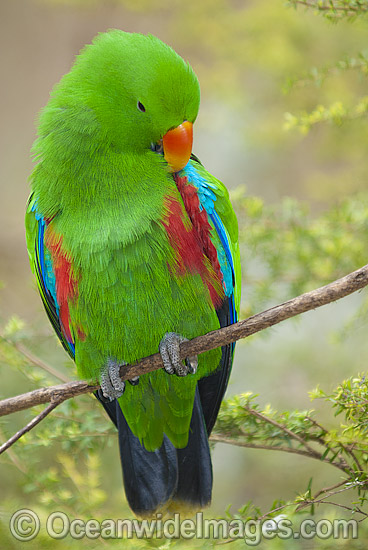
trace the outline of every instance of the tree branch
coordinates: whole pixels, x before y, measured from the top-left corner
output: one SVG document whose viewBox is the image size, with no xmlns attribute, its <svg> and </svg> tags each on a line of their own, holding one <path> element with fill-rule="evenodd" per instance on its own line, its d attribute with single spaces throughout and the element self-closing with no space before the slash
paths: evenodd
<svg viewBox="0 0 368 550">
<path fill-rule="evenodd" d="M 245 320 L 195 338 L 180 345 L 180 355 L 182 359 L 219 347 L 249 336 L 297 315 L 317 308 L 342 298 L 368 285 L 368 265 L 367 265 L 327 285 L 306 293 L 252 316 Z M 0 416 L 6 415 L 29 408 L 33 406 L 54 401 L 61 402 L 75 396 L 96 391 L 99 387 L 97 380 L 95 385 L 84 381 L 74 381 L 68 383 L 39 389 L 0 401 Z M 120 366 L 120 375 L 123 381 L 162 368 L 163 364 L 159 353 L 143 358 L 138 364 Z"/>
</svg>

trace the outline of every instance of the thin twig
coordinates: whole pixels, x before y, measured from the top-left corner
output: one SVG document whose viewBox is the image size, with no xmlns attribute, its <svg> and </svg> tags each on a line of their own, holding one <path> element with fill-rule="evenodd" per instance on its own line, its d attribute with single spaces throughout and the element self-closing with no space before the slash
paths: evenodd
<svg viewBox="0 0 368 550">
<path fill-rule="evenodd" d="M 266 513 L 256 520 L 261 521 L 272 514 L 279 511 L 283 510 L 288 507 L 298 505 L 299 503 L 295 502 L 289 502 L 285 504 L 275 508 Z M 314 498 L 325 492 L 330 492 L 327 496 L 331 496 L 337 493 L 333 490 L 339 487 L 348 483 L 348 480 L 345 480 L 327 488 L 321 490 L 316 494 Z M 350 490 L 358 485 L 357 484 L 351 483 L 350 485 L 345 487 L 342 491 Z M 312 500 L 308 504 L 312 504 L 316 501 Z M 298 509 L 303 505 L 299 504 Z"/>
<path fill-rule="evenodd" d="M 291 438 L 296 440 L 308 450 L 308 456 L 324 461 L 323 454 L 314 449 L 302 438 L 297 434 L 293 432 L 283 425 L 274 420 L 263 415 L 257 411 L 246 406 L 245 405 L 246 410 L 252 415 L 258 418 L 263 421 L 268 423 L 276 427 L 281 430 L 285 433 Z M 349 465 L 341 455 L 339 452 L 338 457 L 340 461 L 340 465 L 336 462 L 330 462 L 330 459 L 325 461 L 344 471 L 351 471 Z M 325 444 L 326 448 L 328 446 Z"/>
<path fill-rule="evenodd" d="M 217 434 L 212 434 L 210 437 L 210 441 L 215 441 L 221 443 L 229 444 L 235 446 L 257 449 L 280 451 L 292 454 L 295 454 L 318 460 L 332 465 L 333 466 L 346 473 L 348 469 L 348 465 L 344 466 L 343 463 L 332 462 L 327 458 L 322 458 L 323 455 L 317 452 L 312 449 L 312 453 L 308 450 L 297 449 L 292 447 L 276 446 L 250 443 L 235 439 L 228 438 Z"/>
<path fill-rule="evenodd" d="M 339 493 L 341 493 L 356 487 L 359 485 L 364 487 L 368 484 L 368 480 L 363 481 L 353 482 L 346 486 L 336 491 L 332 489 L 329 489 L 328 494 L 318 500 L 315 500 L 316 497 L 314 497 L 315 502 L 319 502 L 329 497 L 330 496 L 335 495 Z"/>
<path fill-rule="evenodd" d="M 249 406 L 245 406 L 245 408 L 249 414 L 256 417 L 262 421 L 270 424 L 276 427 L 280 430 L 287 434 L 291 438 L 296 440 L 308 450 L 311 455 L 315 455 L 319 457 L 322 456 L 318 452 L 308 445 L 306 441 L 297 434 L 288 429 L 287 427 L 270 418 L 265 416 L 261 413 L 255 410 L 250 408 Z"/>
<path fill-rule="evenodd" d="M 308 451 L 305 451 L 301 449 L 296 449 L 292 447 L 277 446 L 246 442 L 237 439 L 233 439 L 219 434 L 211 434 L 210 441 L 216 441 L 216 442 L 228 444 L 236 446 L 257 449 L 261 449 L 270 450 L 281 451 L 293 454 L 297 454 L 311 458 L 319 459 L 319 456 L 312 454 Z"/>
<path fill-rule="evenodd" d="M 328 433 L 328 430 L 325 428 L 315 420 L 309 416 L 306 416 L 305 419 L 309 421 L 316 427 L 320 429 L 323 433 L 324 434 Z"/>
<path fill-rule="evenodd" d="M 347 447 L 341 443 L 340 443 L 343 448 L 347 454 L 349 454 L 352 458 L 357 468 L 357 470 L 359 473 L 363 473 L 364 471 L 357 457 L 351 448 L 352 447 Z"/>
<path fill-rule="evenodd" d="M 64 400 L 62 399 L 56 400 L 51 402 L 42 412 L 35 417 L 25 426 L 4 443 L 0 447 L 0 454 L 6 451 L 10 447 L 26 433 L 30 431 L 33 428 L 40 422 L 53 410 Z"/>
<path fill-rule="evenodd" d="M 352 483 L 350 486 L 346 486 L 336 491 L 332 491 L 320 498 L 316 500 L 316 498 L 309 499 L 300 504 L 296 510 L 299 511 L 306 507 L 310 505 L 317 504 L 329 504 L 344 508 L 350 511 L 357 512 L 368 518 L 368 513 L 364 512 L 359 508 L 354 508 L 348 507 L 344 505 L 330 501 L 326 501 L 327 498 L 346 491 L 349 490 L 357 485 Z M 368 482 L 361 483 L 360 481 L 360 485 L 366 485 Z"/>
<path fill-rule="evenodd" d="M 0 338 L 10 346 L 15 348 L 19 353 L 28 359 L 31 363 L 47 372 L 58 379 L 66 383 L 70 382 L 70 378 L 62 373 L 61 373 L 33 354 L 27 347 L 22 344 L 18 342 L 14 342 L 10 340 L 2 335 L 0 335 Z"/>
<path fill-rule="evenodd" d="M 363 511 L 359 508 L 354 508 L 338 503 L 332 502 L 334 501 L 328 501 L 322 500 L 320 501 L 313 501 L 307 502 L 306 501 L 305 506 L 298 507 L 297 511 L 298 511 L 307 506 L 315 504 L 326 504 L 335 506 L 344 509 L 348 510 L 348 511 L 362 514 L 366 519 L 368 516 L 368 514 Z"/>
<path fill-rule="evenodd" d="M 348 482 L 347 480 L 343 480 L 330 487 L 320 489 L 314 496 L 313 498 L 315 499 L 319 497 L 322 494 L 324 494 L 328 492 L 332 495 L 331 491 L 335 491 L 334 490 L 339 488 L 344 485 Z"/>
<path fill-rule="evenodd" d="M 8 449 L 8 451 L 7 455 L 13 464 L 24 474 L 26 473 L 26 470 L 23 465 L 14 452 L 10 449 Z M 1 440 L 5 440 L 6 439 L 5 435 L 1 429 L 0 427 L 0 436 Z"/>
<path fill-rule="evenodd" d="M 359 472 L 363 472 L 363 470 L 360 464 L 358 459 L 353 451 L 353 450 L 352 446 L 346 447 L 345 445 L 341 444 L 341 445 L 345 452 L 351 456 L 357 467 Z M 313 419 L 308 416 L 304 417 L 311 422 L 322 431 L 324 435 L 328 433 L 326 429 Z M 322 437 L 317 437 L 313 440 L 319 441 L 322 445 L 326 445 L 326 444 Z"/>
</svg>

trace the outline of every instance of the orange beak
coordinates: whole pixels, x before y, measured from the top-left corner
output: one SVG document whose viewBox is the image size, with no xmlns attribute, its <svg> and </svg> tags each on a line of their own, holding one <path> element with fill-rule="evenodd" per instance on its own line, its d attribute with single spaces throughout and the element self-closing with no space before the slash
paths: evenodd
<svg viewBox="0 0 368 550">
<path fill-rule="evenodd" d="M 188 121 L 184 121 L 181 125 L 167 132 L 163 137 L 163 143 L 164 157 L 173 172 L 178 172 L 185 167 L 189 160 L 192 152 L 193 134 L 193 124 Z"/>
</svg>

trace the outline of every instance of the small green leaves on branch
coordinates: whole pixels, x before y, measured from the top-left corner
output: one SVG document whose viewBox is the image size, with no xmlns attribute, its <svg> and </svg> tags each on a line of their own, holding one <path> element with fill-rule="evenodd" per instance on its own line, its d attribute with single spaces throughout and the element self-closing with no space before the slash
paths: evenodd
<svg viewBox="0 0 368 550">
<path fill-rule="evenodd" d="M 328 427 L 316 420 L 316 410 L 275 411 L 269 404 L 262 408 L 256 401 L 256 396 L 250 393 L 238 395 L 224 401 L 211 437 L 211 441 L 219 442 L 249 448 L 283 452 L 309 457 L 331 465 L 340 470 L 338 481 L 335 485 L 321 489 L 313 494 L 310 481 L 306 491 L 298 495 L 294 500 L 287 502 L 276 502 L 271 511 L 262 515 L 260 511 L 245 509 L 243 513 L 255 515 L 260 519 L 274 515 L 285 509 L 290 509 L 294 512 L 304 511 L 308 506 L 313 514 L 314 505 L 325 504 L 339 507 L 362 519 L 368 518 L 366 509 L 368 482 L 368 440 L 367 436 L 368 426 L 368 382 L 364 374 L 346 380 L 329 395 L 319 388 L 310 393 L 312 399 L 322 399 L 336 408 L 336 414 L 344 414 L 344 419 L 338 426 Z M 349 505 L 331 499 L 343 492 L 352 490 L 356 492 L 355 500 Z"/>
<path fill-rule="evenodd" d="M 352 57 L 346 56 L 334 64 L 323 67 L 313 67 L 301 76 L 296 76 L 288 78 L 283 88 L 284 93 L 288 93 L 295 88 L 303 88 L 311 84 L 312 84 L 320 88 L 325 81 L 329 77 L 340 75 L 349 71 L 354 71 L 363 76 L 368 76 L 368 51 L 366 50 L 358 53 L 356 56 Z"/>
<path fill-rule="evenodd" d="M 211 439 L 217 441 L 245 447 L 273 450 L 302 455 L 331 464 L 353 478 L 367 473 L 366 460 L 362 461 L 362 455 L 368 451 L 368 442 L 360 437 L 361 447 L 353 445 L 351 439 L 344 436 L 345 426 L 341 431 L 341 435 L 323 426 L 314 419 L 314 410 L 277 412 L 268 405 L 263 410 L 255 401 L 255 396 L 250 393 L 245 393 L 224 401 Z M 365 387 L 365 395 L 368 396 L 368 388 Z M 325 396 L 325 400 L 329 400 L 329 396 Z M 355 455 L 356 450 L 359 457 Z"/>
<path fill-rule="evenodd" d="M 366 1 L 360 0 L 288 0 L 288 5 L 295 7 L 301 6 L 306 8 L 313 9 L 315 12 L 320 13 L 327 18 L 334 21 L 344 18 L 353 18 L 357 16 L 368 12 L 368 5 Z"/>
<path fill-rule="evenodd" d="M 340 125 L 344 122 L 362 117 L 368 113 L 368 96 L 361 98 L 356 105 L 350 108 L 346 107 L 341 101 L 337 101 L 329 107 L 326 107 L 322 105 L 317 106 L 312 112 L 304 112 L 298 115 L 294 115 L 290 113 L 285 113 L 284 130 L 297 129 L 303 134 L 307 134 L 312 127 L 322 122 L 327 122 Z"/>
</svg>

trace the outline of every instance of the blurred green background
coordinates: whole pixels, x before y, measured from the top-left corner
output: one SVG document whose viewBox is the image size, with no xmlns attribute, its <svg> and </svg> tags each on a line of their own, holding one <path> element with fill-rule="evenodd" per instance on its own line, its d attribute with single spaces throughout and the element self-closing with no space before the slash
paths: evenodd
<svg viewBox="0 0 368 550">
<path fill-rule="evenodd" d="M 0 222 L 0 280 L 5 284 L 0 293 L 1 324 L 14 314 L 25 320 L 27 337 L 34 336 L 30 346 L 39 356 L 72 375 L 73 369 L 53 335 L 38 297 L 28 263 L 24 239 L 24 210 L 29 190 L 27 180 L 32 168 L 29 151 L 36 134 L 35 124 L 39 110 L 46 104 L 51 88 L 70 67 L 80 48 L 97 34 L 111 28 L 154 34 L 169 44 L 191 63 L 199 78 L 202 96 L 200 114 L 195 125 L 194 151 L 206 168 L 233 190 L 241 186 L 248 196 L 258 196 L 271 209 L 287 197 L 298 200 L 311 218 L 319 216 L 339 202 L 366 189 L 368 136 L 366 118 L 353 116 L 355 105 L 366 92 L 367 84 L 364 66 L 341 69 L 340 61 L 357 55 L 367 49 L 367 20 L 344 21 L 334 24 L 302 8 L 294 10 L 280 0 L 159 0 L 155 2 L 142 0 L 101 1 L 83 0 L 0 0 L 0 184 L 2 203 Z M 328 392 L 343 379 L 364 369 L 367 349 L 366 318 L 349 330 L 344 324 L 363 302 L 361 293 L 305 315 L 298 322 L 288 321 L 261 335 L 238 344 L 235 364 L 227 395 L 248 391 L 261 395 L 258 401 L 286 409 L 311 407 L 307 391 L 320 383 Z M 293 498 L 296 492 L 304 490 L 311 476 L 322 486 L 328 485 L 333 478 L 329 467 L 300 457 L 216 444 L 213 452 L 214 492 L 211 514 L 222 513 L 228 504 L 238 507 L 250 499 L 268 509 L 275 498 Z M 249 243 L 243 246 L 243 317 L 281 299 L 292 297 L 287 264 L 282 266 L 282 277 L 274 282 L 274 289 L 263 291 L 265 250 L 250 247 Z M 104 507 L 105 514 L 119 514 L 123 495 L 117 446 L 115 442 L 103 449 L 100 469 L 105 490 L 111 495 Z M 6 460 L 2 460 L 0 471 L 1 493 L 5 502 L 33 503 L 24 491 L 24 475 Z M 314 123 L 309 131 L 289 116 L 313 111 L 319 105 L 343 105 L 345 110 L 332 121 Z M 13 395 L 33 388 L 23 375 L 2 368 L 2 397 Z M 43 464 L 49 466 L 56 460 L 55 449 L 50 447 L 41 452 Z M 27 415 L 14 416 L 14 428 L 21 426 Z M 239 209 L 241 227 L 246 227 L 243 212 Z M 330 67 L 322 75 L 314 68 Z M 306 273 L 305 288 L 313 287 Z M 312 277 L 316 287 L 325 280 Z"/>
</svg>

